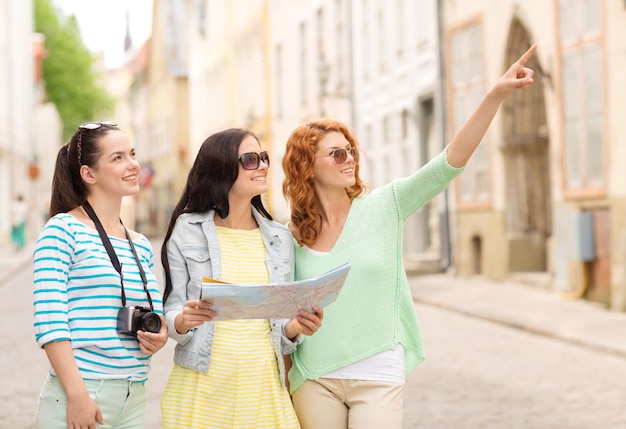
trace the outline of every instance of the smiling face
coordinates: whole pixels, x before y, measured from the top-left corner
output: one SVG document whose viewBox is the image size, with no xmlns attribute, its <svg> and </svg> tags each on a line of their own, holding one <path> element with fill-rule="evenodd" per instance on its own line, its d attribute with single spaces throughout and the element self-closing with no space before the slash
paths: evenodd
<svg viewBox="0 0 626 429">
<path fill-rule="evenodd" d="M 266 182 L 268 170 L 268 165 L 261 161 L 257 169 L 247 170 L 239 163 L 239 170 L 237 178 L 230 190 L 229 195 L 229 199 L 236 199 L 241 198 L 248 202 L 255 196 L 265 193 L 268 187 Z M 259 154 L 263 151 L 259 143 L 253 136 L 246 135 L 239 146 L 238 156 L 251 152 Z"/>
<path fill-rule="evenodd" d="M 135 158 L 135 151 L 128 137 L 124 132 L 117 130 L 113 130 L 108 132 L 99 139 L 98 144 L 100 151 L 100 156 L 97 162 L 93 168 L 83 165 L 81 168 L 81 174 L 86 183 L 94 189 L 110 195 L 120 196 L 135 195 L 139 190 L 139 176 L 141 169 L 140 165 Z"/>
<path fill-rule="evenodd" d="M 342 133 L 334 131 L 327 133 L 319 142 L 317 150 L 315 154 L 314 177 L 317 188 L 341 188 L 342 190 L 355 184 L 355 171 L 356 163 L 352 153 L 348 152 L 347 157 L 344 163 L 340 165 L 336 163 L 332 154 L 335 149 L 342 148 L 348 149 L 352 146 Z"/>
</svg>

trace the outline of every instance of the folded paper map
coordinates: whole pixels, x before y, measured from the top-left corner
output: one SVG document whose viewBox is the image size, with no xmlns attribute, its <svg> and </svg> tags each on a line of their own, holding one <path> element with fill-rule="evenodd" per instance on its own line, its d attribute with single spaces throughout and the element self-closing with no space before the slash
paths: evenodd
<svg viewBox="0 0 626 429">
<path fill-rule="evenodd" d="M 315 278 L 283 283 L 245 284 L 239 284 L 227 283 L 203 277 L 201 299 L 213 303 L 212 307 L 219 315 L 213 320 L 244 319 L 291 319 L 298 315 L 299 310 L 311 311 L 314 305 L 324 308 L 335 301 L 347 277 L 350 268 L 350 264 L 344 264 Z"/>
</svg>

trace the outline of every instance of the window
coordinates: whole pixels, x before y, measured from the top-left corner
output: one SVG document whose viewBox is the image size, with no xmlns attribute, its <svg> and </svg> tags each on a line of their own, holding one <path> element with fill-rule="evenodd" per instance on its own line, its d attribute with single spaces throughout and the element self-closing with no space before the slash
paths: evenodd
<svg viewBox="0 0 626 429">
<path fill-rule="evenodd" d="M 276 76 L 275 74 L 276 84 L 274 85 L 275 91 L 275 113 L 277 119 L 282 119 L 283 113 L 283 89 L 284 85 L 283 80 L 283 63 L 282 46 L 278 43 L 275 48 L 275 52 Z"/>
<path fill-rule="evenodd" d="M 324 47 L 324 12 L 321 8 L 317 10 L 316 19 L 316 46 L 317 52 L 316 59 L 317 77 L 319 88 L 319 99 L 322 100 L 326 95 L 330 69 Z"/>
<path fill-rule="evenodd" d="M 381 1 L 378 5 L 377 16 L 377 34 L 373 37 L 377 37 L 378 55 L 377 54 L 378 67 L 378 71 L 381 75 L 385 73 L 387 64 L 386 63 L 387 51 L 389 48 L 388 33 L 385 18 L 386 20 L 385 11 Z"/>
<path fill-rule="evenodd" d="M 335 32 L 336 44 L 335 57 L 336 71 L 338 82 L 338 86 L 343 86 L 346 80 L 345 71 L 345 64 L 344 64 L 346 53 L 345 47 L 348 45 L 347 39 L 347 32 L 345 29 L 345 22 L 346 18 L 344 0 L 335 0 Z"/>
<path fill-rule="evenodd" d="M 369 162 L 368 155 L 370 153 L 376 153 L 375 146 L 373 125 L 367 124 L 365 128 L 364 139 L 360 141 L 361 159 L 360 157 L 361 169 L 361 174 L 369 181 L 375 181 L 377 174 L 378 169 L 376 165 L 376 161 Z M 363 163 L 367 161 L 367 168 L 363 169 Z"/>
<path fill-rule="evenodd" d="M 600 39 L 601 35 L 601 6 L 599 0 L 561 0 L 559 4 L 562 72 L 561 78 L 563 83 L 562 99 L 564 112 L 564 140 L 566 175 L 566 184 L 569 189 L 600 188 L 604 185 L 604 113 L 602 47 Z"/>
<path fill-rule="evenodd" d="M 301 71 L 300 76 L 300 88 L 301 106 L 306 106 L 307 102 L 307 83 L 308 79 L 306 55 L 307 55 L 306 34 L 306 27 L 305 23 L 301 23 L 299 31 L 299 38 L 300 46 L 299 44 L 300 68 Z"/>
<path fill-rule="evenodd" d="M 383 144 L 388 145 L 392 144 L 391 129 L 390 131 L 389 116 L 385 115 L 382 120 L 382 122 Z"/>
<path fill-rule="evenodd" d="M 207 24 L 207 7 L 206 0 L 196 0 L 196 8 L 197 28 L 199 33 L 203 38 L 206 34 Z"/>
<path fill-rule="evenodd" d="M 404 52 L 405 44 L 407 40 L 406 33 L 405 24 L 405 20 L 407 16 L 406 9 L 404 4 L 404 0 L 396 0 L 396 9 L 395 13 L 396 17 L 396 32 L 396 40 L 397 52 L 398 56 L 402 56 Z"/>
<path fill-rule="evenodd" d="M 363 124 L 361 128 L 357 131 L 353 130 L 359 146 L 359 150 L 364 153 L 367 153 L 375 150 L 374 146 L 375 140 L 373 125 L 370 123 L 367 124 Z M 356 137 L 360 134 L 360 137 Z"/>
<path fill-rule="evenodd" d="M 363 77 L 365 81 L 368 81 L 373 74 L 373 59 L 372 50 L 373 36 L 369 17 L 370 13 L 370 0 L 362 0 L 362 18 L 361 27 L 362 25 L 361 34 L 362 38 L 361 43 L 361 50 L 360 57 L 363 64 Z"/>
<path fill-rule="evenodd" d="M 452 69 L 451 88 L 453 95 L 453 101 L 454 133 L 458 130 L 469 117 L 482 98 L 484 91 L 483 84 L 482 49 L 480 39 L 480 25 L 472 24 L 455 32 L 452 37 Z M 486 201 L 489 196 L 488 157 L 485 145 L 483 140 L 466 166 L 463 179 L 460 183 L 460 199 L 465 202 L 473 202 Z"/>
<path fill-rule="evenodd" d="M 417 52 L 421 52 L 427 49 L 431 49 L 430 45 L 437 37 L 437 17 L 436 4 L 439 2 L 434 2 L 430 0 L 418 0 L 416 3 L 410 2 L 415 10 L 411 13 L 407 13 L 408 17 L 416 16 L 416 24 L 415 22 L 416 32 Z"/>
</svg>

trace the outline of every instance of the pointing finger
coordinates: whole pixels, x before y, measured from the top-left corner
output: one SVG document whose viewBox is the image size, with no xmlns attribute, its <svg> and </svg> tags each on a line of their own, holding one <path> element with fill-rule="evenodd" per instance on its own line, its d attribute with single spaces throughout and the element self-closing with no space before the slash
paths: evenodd
<svg viewBox="0 0 626 429">
<path fill-rule="evenodd" d="M 524 66 L 536 50 L 537 48 L 537 44 L 533 44 L 518 60 L 518 64 Z"/>
</svg>

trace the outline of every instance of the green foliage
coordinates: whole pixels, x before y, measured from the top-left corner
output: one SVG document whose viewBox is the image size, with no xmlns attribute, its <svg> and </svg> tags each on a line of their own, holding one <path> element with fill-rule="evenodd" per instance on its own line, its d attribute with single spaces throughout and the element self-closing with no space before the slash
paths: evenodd
<svg viewBox="0 0 626 429">
<path fill-rule="evenodd" d="M 35 0 L 35 25 L 36 31 L 45 35 L 45 47 L 48 55 L 43 64 L 43 69 L 47 98 L 56 105 L 63 123 L 63 134 L 64 140 L 68 140 L 75 131 L 78 124 L 88 121 L 101 119 L 112 112 L 114 104 L 114 99 L 99 83 L 101 76 L 94 70 L 95 58 L 91 52 L 84 45 L 75 16 L 67 17 L 48 0 Z"/>
</svg>

